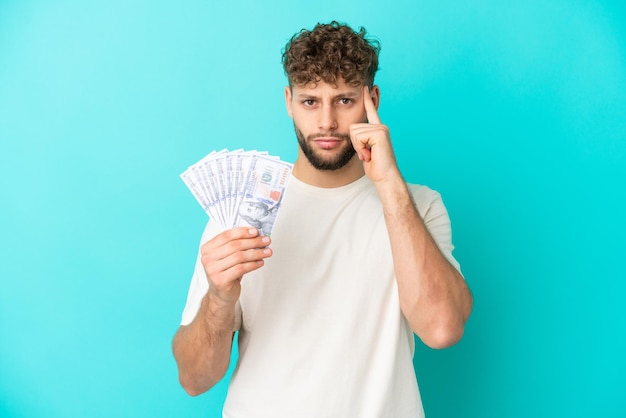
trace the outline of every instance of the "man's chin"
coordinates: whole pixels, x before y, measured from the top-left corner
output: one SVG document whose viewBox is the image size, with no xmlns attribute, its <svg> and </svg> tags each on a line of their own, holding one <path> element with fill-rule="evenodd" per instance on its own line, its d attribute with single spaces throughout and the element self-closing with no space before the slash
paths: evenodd
<svg viewBox="0 0 626 418">
<path fill-rule="evenodd" d="M 305 152 L 305 155 L 312 166 L 317 169 L 323 171 L 333 171 L 338 170 L 346 166 L 357 153 L 352 149 L 347 149 L 342 151 L 339 155 L 322 155 L 328 153 L 312 152 L 309 153 Z"/>
</svg>

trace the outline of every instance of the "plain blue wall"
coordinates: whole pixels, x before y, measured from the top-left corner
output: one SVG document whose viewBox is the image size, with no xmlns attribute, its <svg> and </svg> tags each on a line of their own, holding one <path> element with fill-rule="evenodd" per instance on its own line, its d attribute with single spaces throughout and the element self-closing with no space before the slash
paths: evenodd
<svg viewBox="0 0 626 418">
<path fill-rule="evenodd" d="M 205 216 L 177 175 L 212 149 L 231 148 L 265 149 L 290 161 L 296 156 L 296 141 L 284 109 L 280 51 L 289 37 L 299 29 L 334 19 L 365 26 L 382 41 L 381 67 L 377 81 L 382 91 L 381 118 L 389 125 L 406 180 L 429 185 L 441 192 L 451 214 L 457 256 L 476 299 L 463 341 L 449 350 L 434 351 L 418 345 L 415 362 L 428 417 L 626 417 L 625 270 L 623 266 L 626 159 L 626 9 L 623 1 L 542 0 L 512 1 L 321 1 L 317 2 L 193 1 L 0 1 L 0 399 L 0 417 L 132 417 L 219 416 L 227 383 L 198 398 L 189 398 L 179 386 L 169 344 L 180 318 Z"/>
</svg>

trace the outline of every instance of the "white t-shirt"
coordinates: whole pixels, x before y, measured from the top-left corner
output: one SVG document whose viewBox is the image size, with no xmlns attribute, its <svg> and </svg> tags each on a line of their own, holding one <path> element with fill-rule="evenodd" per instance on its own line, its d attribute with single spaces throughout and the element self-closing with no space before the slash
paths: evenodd
<svg viewBox="0 0 626 418">
<path fill-rule="evenodd" d="M 400 309 L 391 251 L 381 203 L 373 184 L 365 176 L 351 184 L 331 189 L 313 187 L 292 177 L 272 234 L 273 254 L 262 268 L 244 277 L 237 311 L 239 335 L 239 360 L 229 386 L 223 417 L 314 418 L 335 417 L 416 418 L 424 415 L 412 361 L 414 350 L 413 333 Z M 424 186 L 409 185 L 419 212 L 445 257 L 458 269 L 458 262 L 453 258 L 449 217 L 438 193 Z M 208 286 L 203 267 L 198 259 L 182 320 L 184 326 L 194 319 Z M 208 240 L 218 232 L 210 221 L 201 242 Z"/>
</svg>

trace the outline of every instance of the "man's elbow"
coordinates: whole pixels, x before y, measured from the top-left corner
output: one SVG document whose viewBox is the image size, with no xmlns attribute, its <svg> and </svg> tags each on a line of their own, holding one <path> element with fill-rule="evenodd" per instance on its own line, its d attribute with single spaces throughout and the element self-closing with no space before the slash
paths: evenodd
<svg viewBox="0 0 626 418">
<path fill-rule="evenodd" d="M 433 323 L 424 337 L 420 337 L 426 345 L 434 349 L 442 349 L 450 347 L 459 342 L 463 336 L 465 325 L 471 313 L 473 305 L 473 299 L 470 293 L 467 299 L 466 298 L 459 309 L 452 310 L 446 314 L 438 316 L 438 320 Z"/>
<path fill-rule="evenodd" d="M 207 389 L 205 390 L 201 388 L 192 385 L 188 385 L 180 381 L 180 383 L 182 387 L 189 396 L 195 397 L 200 395 L 209 390 Z"/>
<path fill-rule="evenodd" d="M 471 308 L 462 314 L 458 313 L 447 318 L 442 318 L 440 317 L 438 321 L 431 323 L 429 327 L 421 333 L 416 333 L 427 346 L 434 349 L 444 349 L 452 346 L 458 343 L 464 335 L 465 324 L 468 318 Z"/>
<path fill-rule="evenodd" d="M 183 350 L 184 346 L 181 344 L 179 339 L 175 337 L 173 345 L 173 353 L 178 369 L 178 377 L 179 383 L 186 393 L 194 397 L 205 393 L 221 380 L 226 374 L 228 366 L 210 369 L 200 372 L 198 371 L 203 370 L 193 358 L 194 357 L 188 355 L 188 351 Z"/>
<path fill-rule="evenodd" d="M 206 390 L 203 390 L 194 386 L 188 385 L 180 381 L 180 383 L 182 387 L 189 396 L 195 397 L 200 395 L 206 392 Z"/>
<path fill-rule="evenodd" d="M 463 325 L 455 327 L 449 327 L 442 326 L 435 329 L 426 335 L 420 337 L 424 344 L 433 349 L 443 349 L 451 347 L 460 341 L 463 335 L 464 329 Z"/>
<path fill-rule="evenodd" d="M 197 379 L 183 375 L 182 373 L 179 373 L 179 382 L 181 386 L 185 391 L 189 395 L 195 397 L 207 392 L 209 390 L 222 379 L 215 379 L 200 381 Z"/>
</svg>

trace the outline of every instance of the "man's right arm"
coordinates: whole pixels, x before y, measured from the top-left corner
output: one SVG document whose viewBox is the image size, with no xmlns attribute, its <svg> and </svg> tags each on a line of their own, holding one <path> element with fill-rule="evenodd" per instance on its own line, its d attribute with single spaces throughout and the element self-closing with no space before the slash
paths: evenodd
<svg viewBox="0 0 626 418">
<path fill-rule="evenodd" d="M 263 266 L 265 258 L 271 256 L 271 250 L 267 247 L 270 242 L 269 237 L 259 236 L 258 230 L 247 228 L 235 228 L 217 235 L 201 247 L 201 259 L 209 284 L 209 288 L 194 319 L 189 325 L 181 326 L 174 337 L 173 352 L 178 366 L 180 383 L 189 394 L 194 396 L 206 392 L 224 376 L 229 366 L 233 335 L 235 328 L 235 306 L 241 292 L 241 281 L 244 275 Z"/>
<path fill-rule="evenodd" d="M 229 365 L 235 318 L 235 309 L 217 303 L 209 290 L 203 299 L 201 306 L 194 321 L 188 325 L 179 327 L 173 341 L 173 352 L 178 365 L 180 385 L 191 395 L 195 396 L 205 392 L 217 383 L 225 374 Z"/>
</svg>

